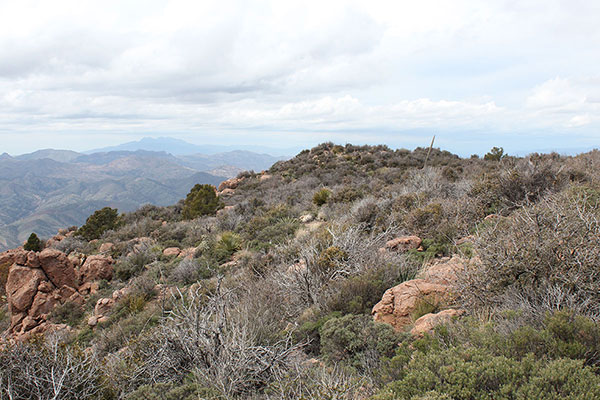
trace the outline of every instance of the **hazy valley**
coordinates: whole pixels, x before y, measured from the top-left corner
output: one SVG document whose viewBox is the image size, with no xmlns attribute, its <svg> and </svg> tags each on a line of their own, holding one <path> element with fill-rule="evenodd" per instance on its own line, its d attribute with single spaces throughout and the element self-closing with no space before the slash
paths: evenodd
<svg viewBox="0 0 600 400">
<path fill-rule="evenodd" d="M 86 154 L 65 150 L 42 150 L 14 157 L 7 154 L 0 155 L 0 251 L 22 244 L 32 231 L 43 237 L 49 237 L 62 227 L 82 224 L 94 210 L 107 206 L 118 208 L 121 212 L 132 211 L 144 204 L 165 205 L 173 204 L 182 199 L 192 186 L 197 183 L 217 184 L 246 170 L 262 171 L 282 158 L 245 151 L 233 151 L 209 154 L 188 154 L 195 149 L 192 145 L 187 147 L 188 153 L 175 156 L 165 151 L 140 150 L 129 144 L 134 150 L 113 150 Z M 152 146 L 180 153 L 169 140 L 152 139 Z M 144 141 L 136 142 L 137 147 L 144 148 Z"/>
</svg>

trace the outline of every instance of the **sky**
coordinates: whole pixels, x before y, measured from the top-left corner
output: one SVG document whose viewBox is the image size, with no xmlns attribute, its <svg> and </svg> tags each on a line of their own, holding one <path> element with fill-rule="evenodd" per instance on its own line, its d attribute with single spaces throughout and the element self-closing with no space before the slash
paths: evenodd
<svg viewBox="0 0 600 400">
<path fill-rule="evenodd" d="M 482 154 L 494 146 L 501 146 L 509 153 L 596 148 L 600 138 L 600 2 L 584 0 L 503 1 L 499 0 L 339 1 L 253 1 L 170 1 L 0 0 L 0 153 L 20 154 L 43 148 L 60 148 L 81 151 L 149 137 L 174 137 L 198 144 L 248 144 L 275 147 L 309 147 L 322 142 L 385 144 L 400 149 L 427 145 L 436 134 L 436 146 L 463 155 Z"/>
</svg>

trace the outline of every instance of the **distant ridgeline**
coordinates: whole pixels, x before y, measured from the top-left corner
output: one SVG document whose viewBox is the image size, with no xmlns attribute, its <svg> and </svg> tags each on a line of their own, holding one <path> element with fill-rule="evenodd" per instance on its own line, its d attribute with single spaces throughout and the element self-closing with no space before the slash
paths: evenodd
<svg viewBox="0 0 600 400">
<path fill-rule="evenodd" d="M 106 206 L 117 208 L 122 212 L 135 210 L 143 204 L 166 205 L 174 204 L 185 196 L 194 185 L 199 183 L 217 185 L 224 180 L 246 170 L 262 171 L 283 158 L 246 151 L 234 151 L 209 155 L 201 154 L 192 154 L 177 156 L 164 152 L 142 150 L 130 151 L 113 151 L 85 154 L 64 150 L 48 149 L 13 157 L 5 153 L 0 156 L 0 251 L 20 245 L 34 232 L 43 238 L 52 236 L 60 228 L 83 224 L 88 216 L 96 210 Z"/>
</svg>

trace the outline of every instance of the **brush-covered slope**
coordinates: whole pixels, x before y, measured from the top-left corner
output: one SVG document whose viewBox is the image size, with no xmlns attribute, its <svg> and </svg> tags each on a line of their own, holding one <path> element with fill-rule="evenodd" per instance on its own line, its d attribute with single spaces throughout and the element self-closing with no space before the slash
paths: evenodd
<svg viewBox="0 0 600 400">
<path fill-rule="evenodd" d="M 466 159 L 435 149 L 395 150 L 382 146 L 343 146 L 325 143 L 259 173 L 245 172 L 220 184 L 216 193 L 211 187 L 194 186 L 185 200 L 166 207 L 148 206 L 120 215 L 110 210 L 98 211 L 85 227 L 52 237 L 42 252 L 18 250 L 0 255 L 10 308 L 4 306 L 3 326 L 10 338 L 47 337 L 32 344 L 0 349 L 0 364 L 10 365 L 0 382 L 25 382 L 11 394 L 17 398 L 35 386 L 23 378 L 24 364 L 41 387 L 51 387 L 47 371 L 65 371 L 64 363 L 39 356 L 52 349 L 58 331 L 62 344 L 56 354 L 75 360 L 80 369 L 63 384 L 83 398 L 272 399 L 355 399 L 600 398 L 600 324 L 600 200 L 599 152 L 569 157 L 550 154 L 516 158 L 494 152 L 484 159 Z M 13 283 L 25 275 L 32 284 L 22 291 Z M 67 279 L 72 291 L 53 284 Z M 62 265 L 68 279 L 57 273 L 53 265 Z"/>
</svg>

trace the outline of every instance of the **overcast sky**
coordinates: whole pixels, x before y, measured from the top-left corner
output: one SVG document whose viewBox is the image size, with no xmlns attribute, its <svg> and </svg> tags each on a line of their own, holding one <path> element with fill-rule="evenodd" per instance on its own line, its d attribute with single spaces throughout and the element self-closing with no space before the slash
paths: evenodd
<svg viewBox="0 0 600 400">
<path fill-rule="evenodd" d="M 273 147 L 310 146 L 328 140 L 343 143 L 386 143 L 394 147 L 426 146 L 436 133 L 436 146 L 465 155 L 484 152 L 494 145 L 503 146 L 508 152 L 597 147 L 600 133 L 600 1 L 587 0 L 447 1 L 373 1 L 271 1 L 61 1 L 0 0 L 0 152 L 18 154 L 48 147 L 84 150 L 138 139 L 144 136 L 172 136 L 195 143 L 264 144 Z"/>
</svg>

